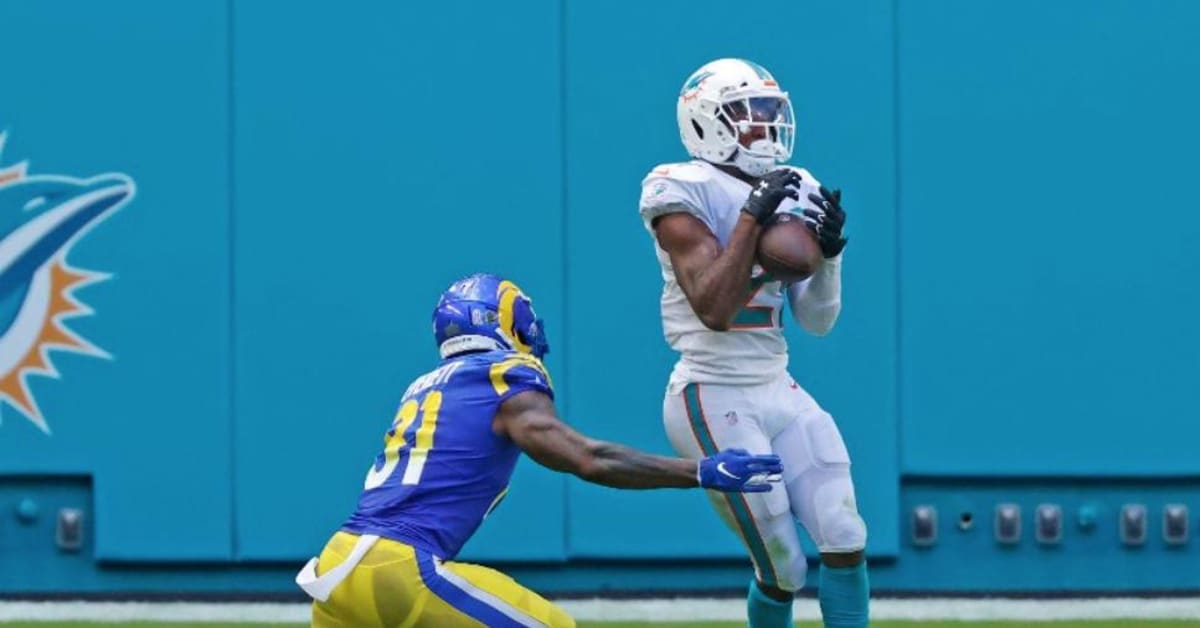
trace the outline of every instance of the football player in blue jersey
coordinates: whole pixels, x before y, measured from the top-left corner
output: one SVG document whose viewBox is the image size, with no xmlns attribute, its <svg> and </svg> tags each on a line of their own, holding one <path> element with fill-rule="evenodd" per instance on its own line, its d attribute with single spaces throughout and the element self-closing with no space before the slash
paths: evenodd
<svg viewBox="0 0 1200 628">
<path fill-rule="evenodd" d="M 328 542 L 318 558 L 310 559 L 295 580 L 313 599 L 313 627 L 409 627 L 418 628 L 574 626 L 574 621 L 564 610 L 495 570 L 452 560 L 505 493 L 521 451 L 549 469 L 570 473 L 590 482 L 618 488 L 703 488 L 729 492 L 768 492 L 782 477 L 780 458 L 731 449 L 698 460 L 651 455 L 619 444 L 589 439 L 557 419 L 551 378 L 540 360 L 549 350 L 543 327 L 528 298 L 513 282 L 481 273 L 455 282 L 441 297 L 433 313 L 434 334 L 443 360 L 435 369 L 416 379 L 407 389 L 373 466 L 369 469 L 357 509 Z"/>
</svg>

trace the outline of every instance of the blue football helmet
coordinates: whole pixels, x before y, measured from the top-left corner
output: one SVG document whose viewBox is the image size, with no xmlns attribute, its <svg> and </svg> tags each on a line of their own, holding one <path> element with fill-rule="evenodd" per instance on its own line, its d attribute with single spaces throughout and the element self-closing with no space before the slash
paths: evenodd
<svg viewBox="0 0 1200 628">
<path fill-rule="evenodd" d="M 511 350 L 531 354 L 540 359 L 550 350 L 545 335 L 543 321 L 536 316 L 530 299 L 512 282 L 491 274 L 476 274 L 461 279 L 450 286 L 442 295 L 433 313 L 433 331 L 442 357 L 447 358 L 467 351 Z"/>
</svg>

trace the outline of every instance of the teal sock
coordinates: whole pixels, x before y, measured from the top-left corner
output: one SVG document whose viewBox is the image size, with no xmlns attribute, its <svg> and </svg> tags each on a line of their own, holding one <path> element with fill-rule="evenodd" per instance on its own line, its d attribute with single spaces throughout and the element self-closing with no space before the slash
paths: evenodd
<svg viewBox="0 0 1200 628">
<path fill-rule="evenodd" d="M 771 598 L 761 591 L 753 579 L 750 584 L 747 603 L 748 613 L 748 628 L 793 628 L 793 601 L 782 602 Z"/>
<path fill-rule="evenodd" d="M 820 568 L 819 591 L 819 602 L 825 628 L 864 628 L 868 626 L 869 608 L 869 579 L 865 561 L 853 567 L 832 568 L 822 564 Z"/>
</svg>

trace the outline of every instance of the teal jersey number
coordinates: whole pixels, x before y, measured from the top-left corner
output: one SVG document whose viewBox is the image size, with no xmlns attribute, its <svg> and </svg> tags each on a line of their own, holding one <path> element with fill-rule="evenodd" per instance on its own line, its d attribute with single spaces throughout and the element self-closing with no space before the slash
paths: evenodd
<svg viewBox="0 0 1200 628">
<path fill-rule="evenodd" d="M 765 272 L 751 279 L 750 284 L 750 291 L 746 302 L 736 314 L 730 329 L 760 329 L 771 328 L 777 325 L 782 326 L 778 308 L 771 306 L 755 306 L 751 304 L 765 284 L 772 282 L 775 279 Z"/>
</svg>

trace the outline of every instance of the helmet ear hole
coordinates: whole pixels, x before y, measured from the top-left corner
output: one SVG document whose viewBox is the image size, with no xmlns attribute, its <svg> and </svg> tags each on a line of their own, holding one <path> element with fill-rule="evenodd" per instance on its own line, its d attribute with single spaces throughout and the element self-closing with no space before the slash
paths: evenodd
<svg viewBox="0 0 1200 628">
<path fill-rule="evenodd" d="M 701 140 L 705 139 L 704 138 L 704 132 L 701 126 L 697 123 L 695 119 L 691 119 L 691 123 L 695 131 Z"/>
</svg>

